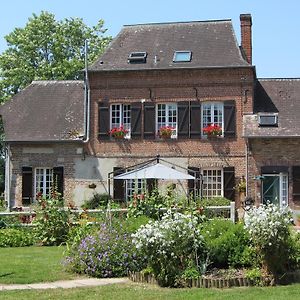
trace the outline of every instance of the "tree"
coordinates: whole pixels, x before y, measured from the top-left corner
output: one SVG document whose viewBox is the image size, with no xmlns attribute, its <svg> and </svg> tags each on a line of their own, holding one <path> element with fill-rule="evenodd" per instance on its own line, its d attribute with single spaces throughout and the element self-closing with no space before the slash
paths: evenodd
<svg viewBox="0 0 300 300">
<path fill-rule="evenodd" d="M 103 36 L 107 29 L 103 29 L 104 20 L 99 20 L 96 26 L 89 27 L 79 18 L 73 18 L 57 21 L 52 13 L 42 12 L 40 15 L 32 14 L 24 28 L 16 28 L 9 34 L 5 38 L 9 47 L 0 56 L 0 102 L 2 102 L 10 96 L 18 92 L 29 84 L 34 80 L 50 80 L 77 79 L 81 78 L 84 67 L 84 43 L 86 39 L 89 41 L 89 64 L 101 54 L 112 38 Z"/>
</svg>

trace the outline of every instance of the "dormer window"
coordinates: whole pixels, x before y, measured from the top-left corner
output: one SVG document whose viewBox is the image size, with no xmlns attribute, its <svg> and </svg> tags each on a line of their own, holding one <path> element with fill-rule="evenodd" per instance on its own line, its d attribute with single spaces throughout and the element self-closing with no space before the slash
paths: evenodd
<svg viewBox="0 0 300 300">
<path fill-rule="evenodd" d="M 262 127 L 270 127 L 274 126 L 274 127 L 278 126 L 278 115 L 276 114 L 260 114 L 259 117 L 259 126 Z"/>
<path fill-rule="evenodd" d="M 173 58 L 173 62 L 190 62 L 192 57 L 192 52 L 190 51 L 175 51 L 174 54 Z"/>
<path fill-rule="evenodd" d="M 131 52 L 128 57 L 128 62 L 131 63 L 146 63 L 147 53 L 148 52 Z"/>
</svg>

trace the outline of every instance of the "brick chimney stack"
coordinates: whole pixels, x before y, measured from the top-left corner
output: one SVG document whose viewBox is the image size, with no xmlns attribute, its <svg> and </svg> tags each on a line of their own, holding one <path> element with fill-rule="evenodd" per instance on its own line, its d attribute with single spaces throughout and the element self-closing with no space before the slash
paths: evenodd
<svg viewBox="0 0 300 300">
<path fill-rule="evenodd" d="M 241 14 L 240 16 L 241 36 L 241 45 L 243 49 L 246 56 L 247 61 L 252 65 L 252 19 L 251 14 Z"/>
</svg>

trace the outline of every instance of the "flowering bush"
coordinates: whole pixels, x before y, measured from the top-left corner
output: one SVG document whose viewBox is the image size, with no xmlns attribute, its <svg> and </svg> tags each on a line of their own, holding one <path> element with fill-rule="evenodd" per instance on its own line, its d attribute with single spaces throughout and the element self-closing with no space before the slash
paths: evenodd
<svg viewBox="0 0 300 300">
<path fill-rule="evenodd" d="M 115 127 L 110 130 L 109 133 L 112 137 L 117 138 L 124 138 L 129 131 L 127 130 L 121 125 L 120 127 Z"/>
<path fill-rule="evenodd" d="M 197 267 L 198 271 L 202 271 L 199 265 L 203 267 L 206 256 L 206 252 L 203 238 L 197 226 L 197 218 L 177 213 L 172 214 L 169 210 L 159 221 L 151 221 L 147 224 L 141 227 L 136 233 L 132 235 L 134 244 L 137 250 L 146 256 L 148 265 L 152 270 L 159 284 L 163 286 L 174 286 L 185 270 L 191 266 L 191 263 Z"/>
<path fill-rule="evenodd" d="M 288 250 L 291 236 L 290 235 L 289 226 L 291 223 L 291 213 L 289 209 L 285 208 L 281 208 L 272 204 L 267 205 L 261 205 L 260 207 L 251 209 L 245 217 L 245 227 L 250 235 L 250 239 L 262 259 L 265 271 L 274 275 L 276 280 L 276 274 L 283 272 L 288 261 Z"/>
<path fill-rule="evenodd" d="M 160 128 L 158 132 L 159 137 L 162 138 L 171 138 L 172 134 L 172 133 L 175 129 L 174 127 L 170 126 L 164 126 L 160 127 Z"/>
<path fill-rule="evenodd" d="M 59 245 L 66 241 L 70 226 L 70 212 L 63 209 L 63 199 L 60 199 L 58 195 L 53 194 L 51 198 L 44 198 L 39 195 L 37 199 L 39 204 L 37 211 L 37 215 L 34 221 L 36 225 L 36 232 L 37 238 L 40 243 L 44 245 Z"/>
<path fill-rule="evenodd" d="M 132 244 L 130 234 L 121 233 L 114 229 L 108 227 L 103 223 L 100 228 L 96 233 L 86 235 L 79 242 L 74 244 L 70 249 L 68 255 L 65 259 L 66 268 L 74 272 L 81 274 L 86 274 L 90 276 L 103 278 L 110 277 L 117 277 L 126 276 L 128 271 L 139 271 L 145 266 L 142 258 L 137 256 L 134 246 Z"/>
<path fill-rule="evenodd" d="M 208 136 L 221 136 L 222 134 L 222 129 L 219 125 L 215 124 L 210 124 L 203 128 L 203 133 L 207 135 Z"/>
</svg>

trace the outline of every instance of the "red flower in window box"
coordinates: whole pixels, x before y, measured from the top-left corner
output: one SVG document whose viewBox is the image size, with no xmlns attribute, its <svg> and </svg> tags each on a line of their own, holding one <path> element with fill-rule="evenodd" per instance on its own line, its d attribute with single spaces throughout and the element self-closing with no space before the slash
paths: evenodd
<svg viewBox="0 0 300 300">
<path fill-rule="evenodd" d="M 112 128 L 109 132 L 110 135 L 115 138 L 122 139 L 125 137 L 128 132 L 128 130 L 127 130 L 121 125 L 120 127 L 116 127 Z"/>
<path fill-rule="evenodd" d="M 222 134 L 222 129 L 219 125 L 215 124 L 211 124 L 209 125 L 204 128 L 203 129 L 203 133 L 207 135 L 209 137 L 214 137 L 221 136 Z"/>
<path fill-rule="evenodd" d="M 159 129 L 158 134 L 158 135 L 161 139 L 162 138 L 166 139 L 171 138 L 172 134 L 175 129 L 174 127 L 170 126 L 163 126 Z"/>
</svg>

